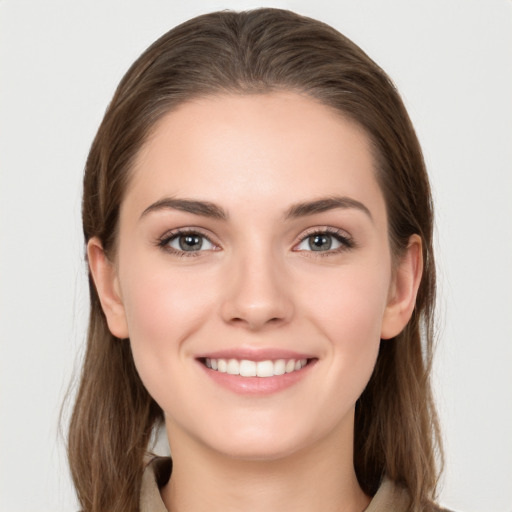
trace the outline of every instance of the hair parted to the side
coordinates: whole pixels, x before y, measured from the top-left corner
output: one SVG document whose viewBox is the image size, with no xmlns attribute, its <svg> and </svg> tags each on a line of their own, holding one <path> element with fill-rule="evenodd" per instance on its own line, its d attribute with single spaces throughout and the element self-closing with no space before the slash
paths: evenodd
<svg viewBox="0 0 512 512">
<path fill-rule="evenodd" d="M 376 367 L 369 383 L 356 405 L 354 465 L 361 487 L 369 496 L 375 494 L 384 474 L 409 490 L 412 510 L 428 510 L 435 493 L 439 472 L 436 461 L 441 457 L 440 435 L 429 379 L 432 359 L 435 270 L 432 243 L 433 219 L 430 189 L 420 146 L 404 106 L 390 79 L 360 48 L 328 25 L 284 10 L 262 9 L 239 13 L 225 11 L 199 16 L 169 31 L 145 51 L 124 76 L 110 104 L 90 150 L 85 169 L 83 204 L 83 225 L 85 241 L 98 236 L 108 257 L 115 257 L 119 210 L 130 176 L 132 162 L 158 120 L 178 105 L 197 96 L 226 93 L 249 94 L 288 90 L 309 95 L 359 124 L 367 133 L 374 151 L 377 178 L 386 200 L 391 248 L 397 258 L 406 247 L 411 234 L 419 234 L 422 239 L 424 270 L 413 316 L 404 331 L 394 339 L 382 341 Z M 83 512 L 137 512 L 144 457 L 153 428 L 162 418 L 162 411 L 146 391 L 136 371 L 128 341 L 115 338 L 110 334 L 92 278 L 89 277 L 91 309 L 86 352 L 77 396 L 71 420 L 68 447 L 70 466 Z"/>
</svg>

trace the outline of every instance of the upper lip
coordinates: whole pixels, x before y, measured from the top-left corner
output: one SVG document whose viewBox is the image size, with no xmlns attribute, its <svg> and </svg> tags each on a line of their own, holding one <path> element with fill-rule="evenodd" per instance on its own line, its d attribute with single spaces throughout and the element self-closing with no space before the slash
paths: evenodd
<svg viewBox="0 0 512 512">
<path fill-rule="evenodd" d="M 238 348 L 225 349 L 202 353 L 196 356 L 197 359 L 202 359 L 206 358 L 215 359 L 231 359 L 257 361 L 285 359 L 289 360 L 292 359 L 311 359 L 316 357 L 308 353 L 304 353 L 291 350 L 272 348 L 236 347 Z"/>
</svg>

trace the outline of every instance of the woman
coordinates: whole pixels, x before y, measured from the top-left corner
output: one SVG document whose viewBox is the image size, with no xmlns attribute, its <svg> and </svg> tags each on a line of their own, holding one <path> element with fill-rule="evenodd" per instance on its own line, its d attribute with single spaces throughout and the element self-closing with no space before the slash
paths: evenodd
<svg viewBox="0 0 512 512">
<path fill-rule="evenodd" d="M 440 452 L 438 425 L 430 388 L 435 271 L 432 247 L 432 209 L 429 185 L 419 145 L 403 104 L 385 73 L 351 42 L 329 26 L 284 10 L 264 9 L 244 13 L 222 12 L 196 17 L 165 34 L 136 61 L 120 83 L 91 148 L 84 178 L 83 221 L 90 273 L 91 310 L 87 351 L 69 435 L 69 458 L 83 511 L 259 509 L 384 510 L 435 510 L 436 454 Z M 173 462 L 147 457 L 151 434 L 164 421 Z"/>
</svg>

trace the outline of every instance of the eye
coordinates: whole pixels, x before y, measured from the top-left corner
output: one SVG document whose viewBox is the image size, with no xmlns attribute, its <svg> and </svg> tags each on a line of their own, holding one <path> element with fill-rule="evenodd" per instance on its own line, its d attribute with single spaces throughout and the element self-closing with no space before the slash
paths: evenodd
<svg viewBox="0 0 512 512">
<path fill-rule="evenodd" d="M 351 249 L 354 245 L 350 237 L 344 234 L 339 230 L 332 231 L 323 229 L 325 230 L 318 230 L 309 233 L 301 240 L 299 244 L 295 246 L 295 250 L 300 251 L 327 252 L 332 253 L 336 253 L 346 249 Z"/>
<path fill-rule="evenodd" d="M 163 248 L 172 252 L 184 255 L 184 253 L 195 253 L 203 251 L 215 250 L 217 247 L 203 234 L 193 231 L 179 231 L 163 237 L 159 242 L 159 245 Z"/>
</svg>

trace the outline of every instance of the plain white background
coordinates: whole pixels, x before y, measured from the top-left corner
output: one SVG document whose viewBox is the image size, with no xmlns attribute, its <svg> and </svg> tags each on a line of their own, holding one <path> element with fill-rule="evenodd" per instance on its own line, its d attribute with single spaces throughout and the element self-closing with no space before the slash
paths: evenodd
<svg viewBox="0 0 512 512">
<path fill-rule="evenodd" d="M 59 431 L 59 411 L 71 376 L 79 361 L 85 335 L 88 302 L 80 222 L 81 175 L 88 149 L 115 86 L 128 66 L 153 40 L 178 23 L 200 13 L 227 8 L 243 9 L 262 6 L 258 1 L 82 0 L 78 1 L 0 0 L 0 343 L 0 510 L 7 512 L 77 510 Z M 466 512 L 512 512 L 512 178 L 512 2 L 508 0 L 348 0 L 270 1 L 266 5 L 288 8 L 330 23 L 357 43 L 392 76 L 403 96 L 423 146 L 431 177 L 437 209 L 437 237 L 440 286 L 440 326 L 435 381 L 445 438 L 447 464 L 440 495 L 443 505 Z"/>
</svg>

